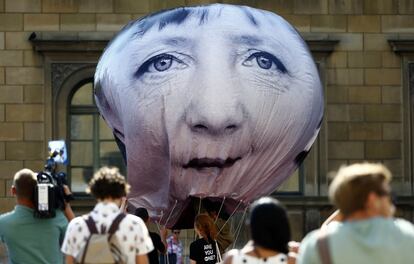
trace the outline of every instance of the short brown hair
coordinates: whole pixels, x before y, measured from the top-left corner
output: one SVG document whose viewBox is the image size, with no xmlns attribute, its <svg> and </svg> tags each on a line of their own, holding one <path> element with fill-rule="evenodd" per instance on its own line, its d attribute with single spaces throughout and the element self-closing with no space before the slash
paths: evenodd
<svg viewBox="0 0 414 264">
<path fill-rule="evenodd" d="M 34 191 L 36 187 L 37 182 L 36 179 L 36 174 L 31 170 L 26 168 L 19 171 L 14 175 L 13 183 L 14 189 L 15 187 L 17 197 L 21 198 L 32 199 L 34 198 Z"/>
<path fill-rule="evenodd" d="M 364 209 L 369 194 L 373 192 L 379 194 L 384 194 L 384 183 L 389 183 L 392 177 L 390 172 L 383 164 L 363 163 L 359 163 L 348 166 L 341 167 L 337 173 L 329 189 L 329 194 L 330 200 L 334 203 L 344 216 L 348 216 L 356 211 Z"/>
<path fill-rule="evenodd" d="M 119 169 L 114 167 L 103 167 L 97 171 L 89 182 L 89 186 L 86 191 L 92 194 L 95 198 L 100 199 L 111 198 L 116 199 L 121 198 L 127 195 L 129 191 L 130 187 L 127 183 L 124 176 L 120 174 Z"/>
</svg>

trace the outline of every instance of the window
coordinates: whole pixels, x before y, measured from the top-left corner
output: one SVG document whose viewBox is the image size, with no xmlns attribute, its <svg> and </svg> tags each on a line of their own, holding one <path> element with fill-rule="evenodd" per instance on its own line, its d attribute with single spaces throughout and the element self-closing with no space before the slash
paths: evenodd
<svg viewBox="0 0 414 264">
<path fill-rule="evenodd" d="M 404 196 L 412 196 L 414 192 L 414 185 L 413 181 L 414 169 L 414 146 L 413 142 L 414 138 L 414 39 L 397 39 L 393 40 L 389 40 L 392 49 L 397 55 L 401 57 L 401 64 L 402 82 L 402 87 L 397 86 L 393 87 L 385 87 L 389 90 L 394 90 L 396 95 L 387 99 L 398 107 L 402 106 L 402 120 L 387 124 L 386 124 L 388 128 L 392 128 L 394 132 L 392 140 L 397 141 L 400 141 L 402 145 L 402 159 L 398 159 L 385 161 L 385 163 L 391 170 L 393 174 L 392 187 L 395 192 L 398 193 L 398 199 L 400 207 L 401 205 L 401 198 Z M 408 204 L 412 204 L 412 201 L 408 200 Z"/>
<path fill-rule="evenodd" d="M 93 174 L 96 170 L 103 166 L 113 166 L 118 167 L 123 175 L 127 175 L 124 161 L 113 136 L 112 132 L 100 115 L 94 101 L 92 80 L 87 80 L 80 83 L 75 87 L 73 95 L 69 98 L 68 107 L 69 105 L 68 116 L 68 142 L 67 142 L 70 156 L 68 169 L 72 192 L 79 194 L 84 193 L 87 185 Z"/>
<path fill-rule="evenodd" d="M 304 176 L 303 173 L 303 165 L 301 165 L 289 178 L 285 180 L 278 190 L 279 194 L 288 193 L 294 194 L 295 193 L 302 193 L 302 180 Z"/>
<path fill-rule="evenodd" d="M 319 134 L 306 158 L 300 166 L 294 172 L 289 178 L 284 181 L 282 185 L 278 188 L 275 194 L 280 195 L 325 195 L 327 187 L 327 180 L 323 180 L 326 169 L 325 170 L 326 159 L 325 146 L 326 138 L 325 131 L 326 124 L 325 116 Z M 324 69 L 325 71 L 325 60 L 328 54 L 324 53 L 320 54 L 316 53 L 314 57 L 320 76 L 323 87 L 322 88 L 325 94 L 326 92 L 325 77 Z"/>
</svg>

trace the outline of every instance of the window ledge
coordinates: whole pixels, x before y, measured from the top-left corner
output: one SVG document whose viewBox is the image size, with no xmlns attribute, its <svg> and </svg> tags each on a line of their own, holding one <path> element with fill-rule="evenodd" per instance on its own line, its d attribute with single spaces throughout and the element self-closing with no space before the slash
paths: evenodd
<svg viewBox="0 0 414 264">
<path fill-rule="evenodd" d="M 408 39 L 400 40 L 392 39 L 388 41 L 393 51 L 398 54 L 401 53 L 414 53 L 414 39 Z"/>
<path fill-rule="evenodd" d="M 110 40 L 115 34 L 111 32 L 104 32 L 100 34 L 97 32 L 92 32 L 88 35 L 74 35 L 70 32 L 34 32 L 30 35 L 29 40 L 33 45 L 35 50 L 41 52 L 88 52 L 86 51 L 102 52 Z M 315 39 L 311 36 L 303 36 L 311 52 L 319 52 L 328 54 L 334 51 L 335 45 L 340 41 L 336 40 L 320 39 Z"/>
<path fill-rule="evenodd" d="M 306 42 L 311 52 L 317 52 L 328 53 L 328 54 L 334 51 L 335 47 L 339 42 L 338 40 L 309 40 L 305 39 Z"/>
<path fill-rule="evenodd" d="M 62 34 L 52 34 L 44 35 L 41 33 L 34 32 L 30 35 L 29 40 L 34 47 L 35 51 L 42 52 L 102 52 L 106 46 L 109 40 L 105 39 L 101 39 L 91 40 L 86 39 L 76 38 L 70 35 L 64 38 Z"/>
</svg>

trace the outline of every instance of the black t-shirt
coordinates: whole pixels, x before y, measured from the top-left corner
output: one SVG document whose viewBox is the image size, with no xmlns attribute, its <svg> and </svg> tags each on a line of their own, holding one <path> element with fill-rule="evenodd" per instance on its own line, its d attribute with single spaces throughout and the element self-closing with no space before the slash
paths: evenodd
<svg viewBox="0 0 414 264">
<path fill-rule="evenodd" d="M 191 243 L 190 248 L 190 259 L 194 261 L 198 264 L 214 264 L 218 261 L 217 260 L 216 246 L 214 241 L 208 241 L 202 238 Z"/>
<path fill-rule="evenodd" d="M 162 242 L 160 237 L 157 233 L 151 232 L 149 232 L 150 237 L 154 246 L 154 250 L 148 253 L 148 257 L 149 261 L 150 264 L 159 264 L 159 257 L 158 252 L 164 252 L 165 248 L 165 246 Z"/>
</svg>

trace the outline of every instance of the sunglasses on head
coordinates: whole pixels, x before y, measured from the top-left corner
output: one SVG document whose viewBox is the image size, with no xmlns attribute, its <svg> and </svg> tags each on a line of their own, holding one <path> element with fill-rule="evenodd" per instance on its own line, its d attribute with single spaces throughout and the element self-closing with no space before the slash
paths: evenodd
<svg viewBox="0 0 414 264">
<path fill-rule="evenodd" d="M 180 231 L 173 231 L 174 234 L 180 234 Z"/>
</svg>

